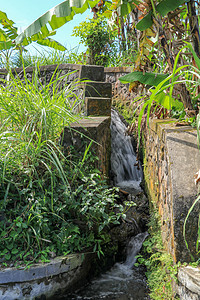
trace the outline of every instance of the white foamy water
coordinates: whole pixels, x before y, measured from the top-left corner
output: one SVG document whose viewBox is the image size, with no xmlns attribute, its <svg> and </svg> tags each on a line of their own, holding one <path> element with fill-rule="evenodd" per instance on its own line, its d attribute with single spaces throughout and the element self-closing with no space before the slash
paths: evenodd
<svg viewBox="0 0 200 300">
<path fill-rule="evenodd" d="M 142 245 L 148 235 L 147 231 L 143 233 L 140 233 L 136 236 L 131 238 L 127 248 L 127 255 L 126 259 L 124 263 L 116 263 L 110 270 L 103 274 L 99 277 L 92 281 L 89 286 L 84 289 L 76 295 L 70 295 L 72 296 L 64 299 L 79 300 L 99 300 L 103 299 L 110 300 L 145 300 L 149 299 L 148 294 L 146 282 L 144 276 L 141 272 L 140 268 L 133 267 L 136 261 L 136 256 L 141 249 Z"/>
<path fill-rule="evenodd" d="M 127 188 L 132 190 L 136 192 L 142 192 L 140 185 L 143 175 L 142 168 L 139 162 L 139 170 L 138 167 L 138 162 L 136 159 L 136 155 L 131 142 L 131 137 L 126 134 L 127 129 L 125 125 L 121 120 L 118 114 L 115 110 L 112 110 L 111 115 L 111 168 L 113 176 L 114 185 L 126 190 Z"/>
</svg>

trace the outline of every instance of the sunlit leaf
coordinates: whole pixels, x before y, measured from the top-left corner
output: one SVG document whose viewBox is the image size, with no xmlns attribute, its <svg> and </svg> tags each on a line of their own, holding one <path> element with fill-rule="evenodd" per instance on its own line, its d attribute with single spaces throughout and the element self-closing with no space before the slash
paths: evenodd
<svg viewBox="0 0 200 300">
<path fill-rule="evenodd" d="M 5 22 L 12 26 L 14 23 L 12 20 L 8 19 L 7 14 L 5 12 L 1 11 L 0 12 L 0 22 L 2 25 L 6 23 Z"/>
<path fill-rule="evenodd" d="M 163 92 L 161 92 L 157 94 L 154 97 L 154 101 L 155 101 L 161 105 L 165 108 L 169 110 L 173 107 L 178 110 L 180 110 L 184 108 L 183 103 L 179 101 L 176 99 L 170 97 Z"/>
<path fill-rule="evenodd" d="M 120 82 L 125 84 L 126 83 L 131 83 L 135 81 L 139 81 L 141 83 L 146 84 L 152 86 L 156 86 L 170 75 L 166 74 L 158 74 L 147 72 L 145 73 L 137 71 L 126 75 L 119 78 Z"/>
<path fill-rule="evenodd" d="M 14 45 L 12 41 L 0 41 L 0 50 L 7 50 L 13 47 Z"/>
<path fill-rule="evenodd" d="M 175 0 L 177 1 L 171 0 L 163 0 L 155 7 L 157 12 L 161 15 L 163 16 L 167 15 L 170 11 L 173 11 L 181 5 L 185 3 L 185 2 L 189 2 L 189 0 Z M 153 25 L 153 20 L 152 18 L 153 12 L 152 10 L 140 21 L 139 21 L 136 27 L 137 29 L 141 31 L 145 30 Z"/>
<path fill-rule="evenodd" d="M 41 36 L 43 37 L 47 37 L 46 34 L 48 30 L 47 24 L 49 27 L 50 25 L 52 31 L 53 31 L 59 28 L 69 21 L 73 19 L 74 15 L 79 13 L 83 13 L 90 7 L 94 7 L 98 2 L 98 0 L 91 1 L 89 0 L 72 0 L 70 1 L 65 1 L 54 7 L 48 11 L 36 20 L 23 31 L 16 39 L 16 43 L 19 44 L 23 43 L 24 39 L 27 38 L 31 38 L 33 35 L 35 39 L 40 40 L 41 40 Z"/>
<path fill-rule="evenodd" d="M 46 46 L 53 48 L 57 50 L 64 51 L 66 50 L 66 48 L 58 42 L 52 39 L 48 38 L 40 40 L 37 41 L 37 43 L 41 45 Z"/>
</svg>

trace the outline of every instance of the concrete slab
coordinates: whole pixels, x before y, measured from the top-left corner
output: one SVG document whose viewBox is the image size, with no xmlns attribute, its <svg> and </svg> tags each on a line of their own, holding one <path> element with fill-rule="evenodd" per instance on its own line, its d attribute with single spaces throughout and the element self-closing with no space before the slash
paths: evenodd
<svg viewBox="0 0 200 300">
<path fill-rule="evenodd" d="M 79 74 L 80 79 L 85 79 L 93 81 L 104 81 L 104 67 L 100 66 L 85 65 L 81 65 L 80 70 L 80 76 Z"/>
<path fill-rule="evenodd" d="M 107 82 L 100 82 L 94 81 L 96 82 L 91 81 L 84 84 L 85 90 L 85 97 L 94 97 L 111 98 L 112 96 L 112 84 Z"/>
<path fill-rule="evenodd" d="M 96 161 L 95 167 L 99 169 L 104 176 L 109 177 L 110 167 L 111 142 L 110 133 L 110 125 L 111 117 L 89 117 L 84 119 L 83 119 L 78 122 L 71 123 L 70 127 L 66 127 L 62 136 L 61 137 L 64 148 L 64 152 L 68 153 L 68 147 L 72 145 L 76 150 L 78 155 L 82 158 L 86 147 L 92 140 L 93 142 L 91 149 L 94 155 L 98 157 L 98 161 Z"/>
<path fill-rule="evenodd" d="M 89 116 L 111 116 L 111 98 L 107 98 L 91 97 L 86 97 L 85 100 L 85 107 L 86 115 Z"/>
<path fill-rule="evenodd" d="M 77 254 L 64 257 L 59 257 L 53 260 L 49 263 L 39 264 L 31 266 L 29 269 L 20 269 L 12 268 L 0 270 L 0 300 L 12 300 L 16 299 L 19 300 L 52 299 L 62 299 L 65 293 L 77 288 L 86 283 L 91 269 L 92 263 L 91 255 L 85 255 L 83 260 L 83 254 Z"/>
</svg>

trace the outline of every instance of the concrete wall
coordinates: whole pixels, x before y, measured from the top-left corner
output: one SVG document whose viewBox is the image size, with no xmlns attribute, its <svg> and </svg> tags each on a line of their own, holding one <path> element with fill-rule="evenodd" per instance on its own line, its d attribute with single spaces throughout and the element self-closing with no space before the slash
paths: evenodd
<svg viewBox="0 0 200 300">
<path fill-rule="evenodd" d="M 188 126 L 177 127 L 173 120 L 151 120 L 149 128 L 145 133 L 145 156 L 144 167 L 146 184 L 151 201 L 158 207 L 161 220 L 162 238 L 167 251 L 172 254 L 174 261 L 191 261 L 191 255 L 196 256 L 195 246 L 197 237 L 197 231 L 199 206 L 198 203 L 189 218 L 186 227 L 186 237 L 191 253 L 188 250 L 185 244 L 183 236 L 183 225 L 189 209 L 197 196 L 198 190 L 195 185 L 194 178 L 195 173 L 200 169 L 200 152 L 197 145 L 197 134 L 195 130 Z"/>
<path fill-rule="evenodd" d="M 86 283 L 88 279 L 88 275 L 92 268 L 92 264 L 93 260 L 91 255 L 85 255 L 83 260 L 83 254 L 75 254 L 73 255 L 69 255 L 65 257 L 58 257 L 51 260 L 51 262 L 43 264 L 42 263 L 33 265 L 29 268 L 9 268 L 1 270 L 0 275 L 0 300 L 28 300 L 63 299 L 63 294 L 74 290 Z"/>
<path fill-rule="evenodd" d="M 82 158 L 86 147 L 91 141 L 92 138 L 93 142 L 91 149 L 94 156 L 98 157 L 98 159 L 95 163 L 95 167 L 99 169 L 103 175 L 108 178 L 109 177 L 110 169 L 111 142 L 110 129 L 110 117 L 90 117 L 80 120 L 79 122 L 71 124 L 70 128 L 68 127 L 65 128 L 64 133 L 62 137 L 62 143 L 66 152 L 70 145 L 73 145 L 77 152 Z"/>
</svg>

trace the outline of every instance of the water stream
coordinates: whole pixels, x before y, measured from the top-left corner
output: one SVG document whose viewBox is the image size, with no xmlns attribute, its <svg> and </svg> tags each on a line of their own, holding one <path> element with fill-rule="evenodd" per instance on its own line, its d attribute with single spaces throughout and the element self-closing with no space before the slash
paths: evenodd
<svg viewBox="0 0 200 300">
<path fill-rule="evenodd" d="M 128 245 L 127 252 L 127 257 L 124 263 L 116 263 L 110 270 L 103 274 L 99 277 L 91 282 L 88 287 L 85 288 L 76 295 L 72 295 L 66 299 L 77 300 L 98 300 L 102 299 L 109 300 L 145 300 L 149 299 L 148 296 L 147 286 L 143 272 L 145 271 L 140 267 L 133 267 L 136 261 L 135 257 L 140 250 L 144 241 L 148 234 L 147 232 L 141 233 L 131 239 Z"/>
<path fill-rule="evenodd" d="M 132 144 L 131 137 L 127 133 L 127 128 L 120 118 L 119 114 L 114 110 L 112 110 L 111 115 L 111 168 L 114 184 L 114 185 L 126 190 L 130 191 L 130 193 L 137 193 L 142 191 L 140 185 L 141 181 L 143 177 L 142 169 L 140 163 L 136 159 L 136 155 Z"/>
<path fill-rule="evenodd" d="M 148 234 L 147 231 L 136 235 L 128 242 L 126 258 L 124 262 L 117 263 L 108 271 L 92 281 L 89 285 L 81 290 L 77 293 L 69 296 L 63 299 L 80 300 L 98 300 L 102 299 L 111 300 L 145 300 L 149 299 L 148 294 L 148 290 L 144 273 L 144 269 L 142 266 L 136 267 L 134 265 L 136 261 L 136 256 L 140 250 L 144 241 Z M 119 187 L 127 191 L 132 195 L 134 195 L 142 192 L 140 185 L 143 175 L 140 164 L 138 169 L 135 152 L 134 152 L 130 136 L 126 135 L 126 127 L 116 111 L 112 110 L 111 121 L 111 166 L 114 185 Z"/>
</svg>

